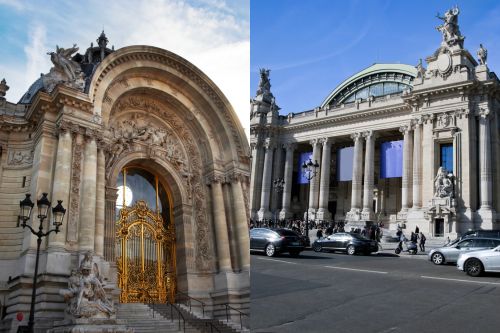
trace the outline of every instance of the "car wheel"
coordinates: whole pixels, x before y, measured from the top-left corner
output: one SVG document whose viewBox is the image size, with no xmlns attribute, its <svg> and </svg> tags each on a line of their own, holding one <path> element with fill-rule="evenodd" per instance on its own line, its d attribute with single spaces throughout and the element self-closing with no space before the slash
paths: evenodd
<svg viewBox="0 0 500 333">
<path fill-rule="evenodd" d="M 300 251 L 290 251 L 289 254 L 290 252 L 290 256 L 295 257 L 299 256 L 300 255 Z"/>
<path fill-rule="evenodd" d="M 432 262 L 437 265 L 440 265 L 444 263 L 444 257 L 441 253 L 437 252 L 433 254 L 431 258 Z"/>
<path fill-rule="evenodd" d="M 276 249 L 274 245 L 274 244 L 269 243 L 271 244 L 266 245 L 265 252 L 268 257 L 271 257 L 275 255 L 276 253 Z"/>
<path fill-rule="evenodd" d="M 316 252 L 321 252 L 322 250 L 322 246 L 319 244 L 314 244 L 313 246 L 313 250 Z"/>
<path fill-rule="evenodd" d="M 398 254 L 402 253 L 401 252 L 401 250 L 399 247 L 395 249 L 395 253 Z"/>
<path fill-rule="evenodd" d="M 354 255 L 356 251 L 355 248 L 355 246 L 353 245 L 349 245 L 347 248 L 347 254 L 350 255 Z"/>
<path fill-rule="evenodd" d="M 464 266 L 466 272 L 469 276 L 476 277 L 481 275 L 484 269 L 482 264 L 481 261 L 475 258 L 472 258 L 467 260 Z"/>
</svg>

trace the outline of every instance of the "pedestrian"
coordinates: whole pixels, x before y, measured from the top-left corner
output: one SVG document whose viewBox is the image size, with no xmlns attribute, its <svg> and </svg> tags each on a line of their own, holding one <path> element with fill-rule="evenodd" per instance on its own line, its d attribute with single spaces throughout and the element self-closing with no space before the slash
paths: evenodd
<svg viewBox="0 0 500 333">
<path fill-rule="evenodd" d="M 421 252 L 425 252 L 425 246 L 426 238 L 424 234 L 422 233 L 424 232 L 420 232 L 420 248 Z"/>
<path fill-rule="evenodd" d="M 445 246 L 449 244 L 451 241 L 448 235 L 445 243 Z"/>
<path fill-rule="evenodd" d="M 419 232 L 419 228 L 420 227 L 416 226 L 415 232 L 418 236 Z"/>
<path fill-rule="evenodd" d="M 334 232 L 332 226 L 330 225 L 326 230 L 326 235 L 328 236 L 333 234 Z"/>
<path fill-rule="evenodd" d="M 317 235 L 316 233 L 317 239 L 319 239 L 323 238 L 323 232 L 321 228 L 317 230 Z"/>
</svg>

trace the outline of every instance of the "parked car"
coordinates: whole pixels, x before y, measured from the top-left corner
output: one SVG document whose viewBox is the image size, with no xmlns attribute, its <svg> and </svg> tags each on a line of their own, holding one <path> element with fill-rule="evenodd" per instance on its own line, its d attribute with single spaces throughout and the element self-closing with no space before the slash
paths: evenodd
<svg viewBox="0 0 500 333">
<path fill-rule="evenodd" d="M 318 239 L 313 243 L 312 247 L 314 251 L 319 252 L 324 250 L 343 251 L 350 255 L 354 255 L 356 253 L 363 253 L 367 255 L 378 251 L 378 246 L 377 242 L 366 238 L 358 234 L 354 233 L 335 233 L 324 238 Z"/>
<path fill-rule="evenodd" d="M 289 229 L 280 228 L 276 229 L 258 228 L 250 229 L 250 250 L 255 251 L 263 251 L 267 256 L 271 257 L 279 253 L 289 252 L 290 255 L 295 256 L 299 255 L 304 250 L 305 244 L 303 237 L 296 232 Z"/>
<path fill-rule="evenodd" d="M 495 247 L 497 248 L 487 250 L 477 251 L 466 253 L 460 255 L 457 261 L 457 269 L 465 271 L 469 275 L 475 277 L 480 276 L 484 272 L 500 272 L 500 246 Z"/>
<path fill-rule="evenodd" d="M 445 246 L 451 246 L 466 238 L 484 237 L 489 238 L 496 238 L 500 239 L 500 230 L 471 230 L 466 232 L 459 237 L 448 244 Z"/>
<path fill-rule="evenodd" d="M 428 257 L 430 261 L 437 265 L 448 263 L 452 263 L 457 261 L 460 254 L 466 253 L 474 251 L 482 250 L 494 248 L 500 244 L 500 239 L 479 237 L 472 238 L 467 238 L 460 241 L 453 245 L 446 246 L 439 248 L 434 249 L 430 251 Z"/>
</svg>

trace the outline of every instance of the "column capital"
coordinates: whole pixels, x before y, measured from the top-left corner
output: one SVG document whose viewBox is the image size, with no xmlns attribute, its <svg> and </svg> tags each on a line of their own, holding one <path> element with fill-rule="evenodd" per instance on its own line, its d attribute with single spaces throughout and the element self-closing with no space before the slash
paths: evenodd
<svg viewBox="0 0 500 333">
<path fill-rule="evenodd" d="M 294 151 L 296 147 L 296 143 L 290 142 L 282 144 L 282 148 L 283 148 L 287 151 Z"/>
<path fill-rule="evenodd" d="M 352 140 L 353 139 L 355 141 L 359 140 L 360 138 L 361 140 L 362 134 L 361 132 L 354 132 L 356 133 L 352 133 L 350 136 Z"/>
<path fill-rule="evenodd" d="M 424 117 L 422 116 L 418 116 L 416 117 L 411 120 L 411 124 L 412 124 L 414 130 L 417 126 L 418 126 L 424 123 Z"/>
<path fill-rule="evenodd" d="M 372 139 L 376 139 L 377 135 L 377 133 L 372 130 L 369 130 L 361 133 L 363 137 L 367 140 L 371 138 Z"/>
<path fill-rule="evenodd" d="M 312 139 L 308 142 L 314 147 L 316 145 L 320 144 L 320 139 L 318 138 L 313 138 L 315 139 Z"/>
<path fill-rule="evenodd" d="M 399 131 L 405 135 L 411 134 L 410 133 L 412 129 L 411 125 L 404 125 L 399 128 Z"/>
<path fill-rule="evenodd" d="M 491 114 L 489 109 L 487 108 L 479 108 L 479 111 L 477 113 L 480 117 L 486 119 Z"/>
<path fill-rule="evenodd" d="M 334 143 L 334 139 L 330 137 L 324 137 L 319 139 L 319 142 L 324 146 L 330 145 Z"/>
<path fill-rule="evenodd" d="M 262 144 L 263 148 L 267 150 L 274 149 L 276 146 L 275 142 L 269 139 L 265 140 Z"/>
</svg>

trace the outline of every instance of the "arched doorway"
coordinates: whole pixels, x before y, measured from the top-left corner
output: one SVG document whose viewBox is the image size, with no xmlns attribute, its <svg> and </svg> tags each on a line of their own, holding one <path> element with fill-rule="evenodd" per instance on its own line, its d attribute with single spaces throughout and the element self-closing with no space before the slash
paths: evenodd
<svg viewBox="0 0 500 333">
<path fill-rule="evenodd" d="M 157 174 L 152 173 L 140 166 L 128 165 L 122 169 L 118 176 L 117 183 L 118 194 L 116 202 L 116 255 L 118 275 L 118 283 L 121 290 L 120 297 L 120 303 L 141 302 L 174 302 L 176 289 L 175 226 L 173 222 L 172 207 L 172 198 L 168 187 L 162 182 Z"/>
</svg>

